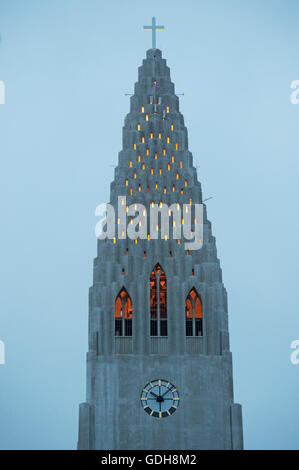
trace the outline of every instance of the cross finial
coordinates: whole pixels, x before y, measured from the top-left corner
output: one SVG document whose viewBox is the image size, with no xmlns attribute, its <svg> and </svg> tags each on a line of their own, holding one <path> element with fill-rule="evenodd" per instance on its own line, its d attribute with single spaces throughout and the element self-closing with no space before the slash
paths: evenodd
<svg viewBox="0 0 299 470">
<path fill-rule="evenodd" d="M 156 20 L 154 16 L 152 19 L 152 25 L 148 26 L 144 26 L 143 29 L 148 31 L 152 31 L 152 49 L 156 49 L 156 31 L 162 31 L 164 30 L 164 26 L 160 25 L 156 25 Z"/>
</svg>

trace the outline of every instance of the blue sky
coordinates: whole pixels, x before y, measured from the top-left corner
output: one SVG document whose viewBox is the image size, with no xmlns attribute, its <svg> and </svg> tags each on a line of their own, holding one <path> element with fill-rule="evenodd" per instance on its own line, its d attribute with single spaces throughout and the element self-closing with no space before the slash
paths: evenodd
<svg viewBox="0 0 299 470">
<path fill-rule="evenodd" d="M 137 79 L 137 69 L 151 44 L 150 34 L 141 29 L 155 15 L 159 24 L 165 24 L 165 31 L 158 34 L 158 46 L 167 60 L 177 93 L 184 93 L 180 105 L 189 134 L 189 148 L 198 162 L 204 197 L 214 196 L 207 204 L 228 293 L 231 348 L 233 353 L 235 401 L 243 404 L 245 448 L 253 449 L 298 449 L 299 419 L 299 367 L 290 362 L 290 342 L 299 338 L 298 293 L 298 135 L 299 105 L 290 104 L 291 82 L 299 79 L 298 30 L 299 6 L 297 0 L 219 1 L 102 1 L 54 0 L 50 2 L 11 0 L 0 0 L 0 79 L 6 84 L 6 104 L 0 106 L 0 205 L 1 221 L 0 244 L 0 339 L 6 344 L 6 364 L 0 366 L 0 449 L 72 449 L 77 444 L 78 403 L 85 400 L 85 354 L 87 349 L 88 289 L 92 282 L 92 265 L 96 250 L 94 209 L 98 204 L 109 200 L 109 187 L 122 141 L 121 132 L 124 118 L 129 110 L 129 99 L 123 95 L 131 92 Z"/>
</svg>

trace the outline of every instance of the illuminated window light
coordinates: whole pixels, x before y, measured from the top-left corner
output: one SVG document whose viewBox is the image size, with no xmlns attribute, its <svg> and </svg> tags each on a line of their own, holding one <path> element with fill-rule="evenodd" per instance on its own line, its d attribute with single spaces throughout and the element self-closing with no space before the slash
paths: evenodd
<svg viewBox="0 0 299 470">
<path fill-rule="evenodd" d="M 153 176 L 154 172 L 154 169 L 152 167 L 151 169 L 151 173 Z"/>
<path fill-rule="evenodd" d="M 197 224 L 197 220 L 195 216 L 194 221 L 195 226 Z"/>
<path fill-rule="evenodd" d="M 136 150 L 137 146 L 135 141 L 133 145 L 134 150 Z"/>
<path fill-rule="evenodd" d="M 166 108 L 166 112 L 169 113 L 170 111 L 170 109 L 168 105 Z"/>
<path fill-rule="evenodd" d="M 183 195 L 183 188 L 181 188 L 181 195 Z"/>
<path fill-rule="evenodd" d="M 138 131 L 140 131 L 141 127 L 139 122 L 137 126 Z"/>
<path fill-rule="evenodd" d="M 143 163 L 142 166 L 142 170 L 145 170 L 145 163 Z"/>
<path fill-rule="evenodd" d="M 116 241 L 116 237 L 113 237 L 113 242 L 115 245 Z"/>
<path fill-rule="evenodd" d="M 188 182 L 186 178 L 185 183 L 185 187 L 189 186 L 188 185 Z"/>
<path fill-rule="evenodd" d="M 139 192 L 141 191 L 141 187 L 140 183 L 138 188 Z"/>
<path fill-rule="evenodd" d="M 160 140 L 162 137 L 162 133 L 160 131 L 158 136 Z"/>
<path fill-rule="evenodd" d="M 145 138 L 146 137 L 142 136 L 142 143 L 145 143 Z"/>
<path fill-rule="evenodd" d="M 182 240 L 178 239 L 178 243 L 180 246 L 181 241 Z"/>
<path fill-rule="evenodd" d="M 133 218 L 131 216 L 130 221 L 131 225 L 133 225 Z"/>
<path fill-rule="evenodd" d="M 175 189 L 175 185 L 172 186 L 172 190 L 174 193 Z"/>
<path fill-rule="evenodd" d="M 147 236 L 148 242 L 150 239 L 150 234 L 148 234 Z"/>
<path fill-rule="evenodd" d="M 154 207 L 154 202 L 153 200 L 151 204 L 152 208 Z"/>
<path fill-rule="evenodd" d="M 130 195 L 134 194 L 133 193 L 133 190 L 131 186 L 130 191 Z"/>
<path fill-rule="evenodd" d="M 172 122 L 171 127 L 171 131 L 175 130 L 174 129 L 174 126 Z"/>
<path fill-rule="evenodd" d="M 172 154 L 172 163 L 174 163 L 174 156 Z"/>
<path fill-rule="evenodd" d="M 188 257 L 190 253 L 188 249 L 186 255 L 187 253 L 187 255 Z"/>
<path fill-rule="evenodd" d="M 168 193 L 167 192 L 167 190 L 165 186 L 164 188 L 164 194 Z"/>
<path fill-rule="evenodd" d="M 146 152 L 146 154 L 149 155 L 149 149 L 147 147 Z"/>
<path fill-rule="evenodd" d="M 184 218 L 182 218 L 182 225 L 184 225 Z"/>
<path fill-rule="evenodd" d="M 141 227 L 142 223 L 140 219 L 139 223 L 139 227 Z"/>
<path fill-rule="evenodd" d="M 176 143 L 176 150 L 178 150 L 178 143 Z"/>
<path fill-rule="evenodd" d="M 157 153 L 155 153 L 155 159 L 157 159 Z"/>
<path fill-rule="evenodd" d="M 160 207 L 161 209 L 163 204 L 161 200 L 160 202 Z"/>
<path fill-rule="evenodd" d="M 166 154 L 166 150 L 167 149 L 163 148 L 163 153 L 164 157 Z"/>
<path fill-rule="evenodd" d="M 134 179 L 136 179 L 137 175 L 136 171 L 135 173 L 134 171 Z"/>
<path fill-rule="evenodd" d="M 159 169 L 159 173 L 161 176 L 162 172 L 162 168 Z"/>
<path fill-rule="evenodd" d="M 183 163 L 184 162 L 180 161 L 180 168 L 183 168 Z"/>
<path fill-rule="evenodd" d="M 136 237 L 135 242 L 136 245 L 138 243 L 138 239 Z"/>
<path fill-rule="evenodd" d="M 171 167 L 169 162 L 168 165 L 168 170 L 170 170 L 170 166 Z"/>
<path fill-rule="evenodd" d="M 126 186 L 128 186 L 128 179 L 126 179 L 125 182 Z"/>
<path fill-rule="evenodd" d="M 156 181 L 155 188 L 156 189 L 158 189 L 158 183 Z"/>
<path fill-rule="evenodd" d="M 165 236 L 165 240 L 166 242 L 168 238 L 166 234 Z"/>
<path fill-rule="evenodd" d="M 126 255 L 128 255 L 129 251 L 128 247 L 126 250 Z"/>
<path fill-rule="evenodd" d="M 168 145 L 170 142 L 170 137 L 168 135 L 167 140 Z"/>
<path fill-rule="evenodd" d="M 139 154 L 138 156 L 138 162 L 142 161 L 141 160 L 141 156 Z"/>
<path fill-rule="evenodd" d="M 118 216 L 117 223 L 118 224 L 120 224 L 120 218 Z"/>
<path fill-rule="evenodd" d="M 158 223 L 156 226 L 156 231 L 160 230 L 159 229 Z"/>
<path fill-rule="evenodd" d="M 126 236 L 125 235 L 124 230 L 122 230 L 122 237 Z"/>
<path fill-rule="evenodd" d="M 144 106 L 141 107 L 141 112 L 144 113 Z"/>
<path fill-rule="evenodd" d="M 122 275 L 126 274 L 125 273 L 125 269 L 123 267 L 122 269 Z"/>
<path fill-rule="evenodd" d="M 150 120 L 149 119 L 149 115 L 147 113 L 146 115 L 145 118 L 146 116 L 146 121 Z"/>
<path fill-rule="evenodd" d="M 179 180 L 179 173 L 177 171 L 176 175 L 176 179 Z"/>
<path fill-rule="evenodd" d="M 174 229 L 176 226 L 176 222 L 177 221 L 173 220 L 173 225 Z"/>
<path fill-rule="evenodd" d="M 146 258 L 146 251 L 144 251 L 144 258 Z"/>
<path fill-rule="evenodd" d="M 128 205 L 126 205 L 126 213 L 128 213 Z"/>
<path fill-rule="evenodd" d="M 132 167 L 132 161 L 130 161 L 130 167 Z"/>
<path fill-rule="evenodd" d="M 192 205 L 192 198 L 189 199 L 189 204 Z"/>
<path fill-rule="evenodd" d="M 158 85 L 157 84 L 157 81 L 156 80 L 153 82 L 154 86 Z"/>
<path fill-rule="evenodd" d="M 150 138 L 153 139 L 153 132 L 150 133 Z"/>
<path fill-rule="evenodd" d="M 122 198 L 121 201 L 121 205 L 124 205 L 125 203 L 124 198 Z"/>
</svg>

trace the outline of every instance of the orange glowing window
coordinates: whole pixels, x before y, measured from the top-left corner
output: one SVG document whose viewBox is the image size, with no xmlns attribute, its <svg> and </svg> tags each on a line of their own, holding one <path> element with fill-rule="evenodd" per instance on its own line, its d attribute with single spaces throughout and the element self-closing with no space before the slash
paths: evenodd
<svg viewBox="0 0 299 470">
<path fill-rule="evenodd" d="M 159 173 L 161 176 L 162 172 L 162 168 L 159 169 Z"/>
<path fill-rule="evenodd" d="M 146 258 L 146 251 L 144 251 L 144 255 L 143 253 L 144 258 Z"/>
<path fill-rule="evenodd" d="M 142 170 L 145 170 L 145 163 L 143 163 L 142 166 Z"/>
<path fill-rule="evenodd" d="M 115 301 L 115 336 L 132 336 L 132 318 L 133 314 L 132 307 L 132 302 L 130 297 L 128 293 L 124 287 L 123 287 L 117 297 Z M 122 274 L 126 274 L 124 268 L 122 270 Z"/>
<path fill-rule="evenodd" d="M 150 138 L 153 139 L 153 132 L 150 133 Z"/>
<path fill-rule="evenodd" d="M 144 106 L 141 107 L 141 112 L 144 113 Z"/>
<path fill-rule="evenodd" d="M 128 179 L 126 179 L 125 182 L 126 186 L 128 186 Z"/>
<path fill-rule="evenodd" d="M 141 155 L 138 155 L 138 162 L 142 161 L 141 160 Z"/>
<path fill-rule="evenodd" d="M 128 247 L 126 250 L 126 255 L 128 255 L 129 251 Z"/>
<path fill-rule="evenodd" d="M 138 189 L 140 193 L 141 190 L 141 185 L 139 183 Z"/>
<path fill-rule="evenodd" d="M 164 188 L 164 194 L 168 193 L 167 192 L 167 190 L 165 186 Z"/>
<path fill-rule="evenodd" d="M 167 149 L 163 148 L 163 153 L 164 157 L 166 154 L 166 150 Z"/>
<path fill-rule="evenodd" d="M 147 122 L 149 119 L 149 115 L 147 113 L 145 117 L 146 119 Z"/>
<path fill-rule="evenodd" d="M 192 198 L 189 199 L 189 204 L 192 205 Z"/>
<path fill-rule="evenodd" d="M 132 167 L 132 161 L 130 161 L 130 167 Z"/>
<path fill-rule="evenodd" d="M 170 166 L 171 167 L 169 162 L 168 165 L 168 170 L 170 170 Z"/>
<path fill-rule="evenodd" d="M 142 143 L 145 143 L 145 138 L 146 137 L 142 136 Z"/>
<path fill-rule="evenodd" d="M 183 188 L 181 188 L 181 195 L 183 195 Z"/>
<path fill-rule="evenodd" d="M 134 171 L 134 179 L 136 179 L 137 175 L 136 171 L 135 173 Z"/>
<path fill-rule="evenodd" d="M 133 188 L 131 186 L 130 191 L 130 195 L 134 194 L 133 193 Z"/>
<path fill-rule="evenodd" d="M 172 190 L 174 193 L 175 189 L 175 185 L 172 186 Z"/>
<path fill-rule="evenodd" d="M 121 205 L 124 205 L 125 203 L 125 202 L 124 198 L 121 198 Z"/>
<path fill-rule="evenodd" d="M 156 86 L 157 85 L 157 81 L 155 80 L 154 79 L 153 85 Z"/>
<path fill-rule="evenodd" d="M 157 153 L 155 153 L 155 159 L 157 159 Z"/>
<path fill-rule="evenodd" d="M 133 145 L 134 150 L 136 150 L 137 146 L 135 141 Z"/>
<path fill-rule="evenodd" d="M 185 183 L 185 187 L 189 186 L 188 185 L 188 182 L 186 178 Z"/>
<path fill-rule="evenodd" d="M 163 138 L 162 137 L 162 133 L 160 131 L 158 135 L 159 139 Z"/>
<path fill-rule="evenodd" d="M 177 171 L 176 175 L 176 179 L 179 180 L 179 173 Z"/>
<path fill-rule="evenodd" d="M 168 145 L 170 142 L 170 137 L 168 135 L 167 140 Z"/>
<path fill-rule="evenodd" d="M 126 213 L 128 213 L 128 205 L 126 205 Z"/>
<path fill-rule="evenodd" d="M 187 296 L 185 303 L 185 308 L 186 330 L 186 336 L 202 336 L 203 332 L 203 320 L 202 303 L 200 297 L 197 292 L 195 288 L 193 287 Z M 194 269 L 192 269 L 192 275 L 194 275 Z"/>
<path fill-rule="evenodd" d="M 183 168 L 183 163 L 184 162 L 180 161 L 180 168 Z"/>
<path fill-rule="evenodd" d="M 122 275 L 126 274 L 125 273 L 125 269 L 123 267 L 122 269 Z"/>
<path fill-rule="evenodd" d="M 174 156 L 172 156 L 172 163 L 174 163 Z"/>
<path fill-rule="evenodd" d="M 158 189 L 158 182 L 156 182 L 155 185 L 155 189 Z"/>
<path fill-rule="evenodd" d="M 146 152 L 146 154 L 149 155 L 149 149 L 147 147 Z"/>
<path fill-rule="evenodd" d="M 154 169 L 152 167 L 151 169 L 151 173 L 153 176 L 154 172 Z"/>
<path fill-rule="evenodd" d="M 137 127 L 138 131 L 140 131 L 141 127 L 140 123 L 138 123 Z"/>
<path fill-rule="evenodd" d="M 147 236 L 148 242 L 150 239 L 150 234 L 148 234 Z"/>
<path fill-rule="evenodd" d="M 176 143 L 176 150 L 178 150 L 178 143 Z"/>
<path fill-rule="evenodd" d="M 187 255 L 188 257 L 190 253 L 188 249 L 186 253 Z"/>
<path fill-rule="evenodd" d="M 172 122 L 171 127 L 171 131 L 175 130 L 174 129 L 174 126 Z"/>
<path fill-rule="evenodd" d="M 170 109 L 168 105 L 166 108 L 166 112 L 169 113 L 170 111 Z"/>
<path fill-rule="evenodd" d="M 153 270 L 150 276 L 150 336 L 167 336 L 167 281 L 166 276 L 164 271 L 158 263 Z"/>
</svg>

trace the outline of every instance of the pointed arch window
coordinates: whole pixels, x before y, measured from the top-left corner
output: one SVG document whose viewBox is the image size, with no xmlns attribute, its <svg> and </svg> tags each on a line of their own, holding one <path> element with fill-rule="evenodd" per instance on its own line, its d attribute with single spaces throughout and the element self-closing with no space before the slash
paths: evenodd
<svg viewBox="0 0 299 470">
<path fill-rule="evenodd" d="M 203 334 L 202 307 L 202 303 L 200 297 L 197 292 L 195 288 L 192 288 L 189 293 L 186 299 L 185 304 L 186 331 L 186 336 L 202 336 Z"/>
<path fill-rule="evenodd" d="M 115 301 L 115 336 L 132 336 L 132 302 L 130 297 L 128 293 L 125 288 L 122 288 Z"/>
<path fill-rule="evenodd" d="M 167 279 L 164 271 L 161 266 L 157 264 L 151 273 L 150 278 L 150 336 L 167 336 Z"/>
</svg>

